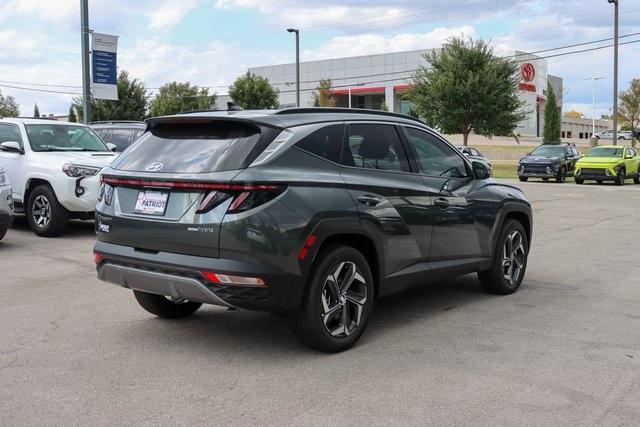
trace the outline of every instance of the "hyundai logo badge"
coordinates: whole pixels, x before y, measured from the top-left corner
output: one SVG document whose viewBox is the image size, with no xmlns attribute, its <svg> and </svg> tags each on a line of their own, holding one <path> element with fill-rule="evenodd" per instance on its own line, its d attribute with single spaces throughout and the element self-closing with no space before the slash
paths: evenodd
<svg viewBox="0 0 640 427">
<path fill-rule="evenodd" d="M 164 164 L 161 162 L 156 161 L 148 164 L 144 167 L 145 171 L 154 172 L 156 172 L 160 170 L 164 167 Z"/>
</svg>

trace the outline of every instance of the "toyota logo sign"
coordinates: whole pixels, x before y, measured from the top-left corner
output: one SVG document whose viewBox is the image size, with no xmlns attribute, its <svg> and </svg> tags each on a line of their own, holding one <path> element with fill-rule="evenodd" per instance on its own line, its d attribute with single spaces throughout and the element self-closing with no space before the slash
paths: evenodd
<svg viewBox="0 0 640 427">
<path fill-rule="evenodd" d="M 521 72 L 523 79 L 527 82 L 528 82 L 532 81 L 535 77 L 535 67 L 530 63 L 526 63 L 521 66 Z"/>
<path fill-rule="evenodd" d="M 161 170 L 164 166 L 165 165 L 161 162 L 156 161 L 148 164 L 144 167 L 145 171 L 154 172 Z"/>
</svg>

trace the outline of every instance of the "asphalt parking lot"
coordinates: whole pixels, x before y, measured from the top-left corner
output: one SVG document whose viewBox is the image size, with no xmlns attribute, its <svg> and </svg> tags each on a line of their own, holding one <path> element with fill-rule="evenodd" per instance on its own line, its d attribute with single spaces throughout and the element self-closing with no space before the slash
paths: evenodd
<svg viewBox="0 0 640 427">
<path fill-rule="evenodd" d="M 474 275 L 430 285 L 376 303 L 373 318 L 364 337 L 354 349 L 337 355 L 317 354 L 299 345 L 285 317 L 206 306 L 190 318 L 172 322 L 155 318 L 137 306 L 131 292 L 96 280 L 91 250 L 94 239 L 92 222 L 74 222 L 62 239 L 41 239 L 30 232 L 21 218 L 0 245 L 0 425 L 63 424 L 299 424 L 562 424 L 603 425 L 637 424 L 640 417 L 640 186 L 629 183 L 624 187 L 526 182 L 522 186 L 535 208 L 533 246 L 524 283 L 517 294 L 501 297 L 482 294 Z"/>
</svg>

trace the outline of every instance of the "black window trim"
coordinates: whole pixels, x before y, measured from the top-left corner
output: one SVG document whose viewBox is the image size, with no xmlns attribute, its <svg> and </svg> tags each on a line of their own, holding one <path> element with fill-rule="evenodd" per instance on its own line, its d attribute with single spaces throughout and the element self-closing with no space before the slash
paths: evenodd
<svg viewBox="0 0 640 427">
<path fill-rule="evenodd" d="M 418 166 L 417 155 L 412 145 L 410 144 L 408 136 L 406 132 L 406 128 L 413 128 L 417 130 L 422 131 L 430 135 L 449 146 L 463 161 L 466 167 L 468 176 L 460 178 L 452 177 L 447 177 L 448 179 L 463 180 L 473 179 L 472 167 L 471 162 L 464 154 L 448 141 L 440 136 L 435 132 L 430 129 L 407 124 L 397 125 L 402 128 L 401 133 L 405 150 L 411 153 L 409 157 L 410 164 L 413 171 L 412 173 L 427 177 L 442 178 L 446 178 L 438 175 L 431 175 L 421 172 Z"/>
<path fill-rule="evenodd" d="M 404 137 L 403 132 L 397 127 L 401 126 L 395 122 L 360 120 L 352 120 L 348 121 L 345 121 L 343 144 L 339 167 L 367 171 L 373 171 L 383 173 L 401 174 L 403 175 L 414 174 L 410 156 L 408 154 L 406 145 L 403 139 Z M 350 166 L 342 164 L 342 156 L 344 153 L 344 145 L 348 143 L 349 134 L 348 127 L 352 124 L 370 124 L 391 126 L 395 128 L 397 134 L 406 160 L 409 167 L 409 171 L 399 171 L 379 169 L 365 168 L 357 166 Z"/>
</svg>

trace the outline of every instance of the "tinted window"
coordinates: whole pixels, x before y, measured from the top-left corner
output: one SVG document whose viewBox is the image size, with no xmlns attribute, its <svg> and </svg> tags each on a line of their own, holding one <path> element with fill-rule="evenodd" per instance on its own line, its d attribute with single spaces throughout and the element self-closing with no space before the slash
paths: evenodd
<svg viewBox="0 0 640 427">
<path fill-rule="evenodd" d="M 348 131 L 348 140 L 342 158 L 342 164 L 349 166 L 353 166 L 372 169 L 395 171 L 409 171 L 408 161 L 402 147 L 400 138 L 395 127 L 388 125 L 366 124 L 351 124 L 347 127 Z"/>
<path fill-rule="evenodd" d="M 94 129 L 94 132 L 98 134 L 105 142 L 109 142 L 107 133 L 107 129 L 103 128 L 99 129 Z"/>
<path fill-rule="evenodd" d="M 18 126 L 13 124 L 0 124 L 0 143 L 10 141 L 14 141 L 19 142 L 21 146 L 23 145 L 22 140 Z"/>
<path fill-rule="evenodd" d="M 344 134 L 344 125 L 340 124 L 338 125 L 332 125 L 324 127 L 316 131 L 304 138 L 296 144 L 299 148 L 331 161 L 338 163 L 340 160 L 340 156 Z"/>
<path fill-rule="evenodd" d="M 102 139 L 100 139 L 94 131 L 88 127 L 73 125 L 49 124 L 34 124 L 25 126 L 32 150 L 37 152 L 42 151 L 109 151 Z"/>
<path fill-rule="evenodd" d="M 536 148 L 530 155 L 536 156 L 547 157 L 558 157 L 563 156 L 565 152 L 565 148 L 560 146 L 543 145 Z"/>
<path fill-rule="evenodd" d="M 201 173 L 237 169 L 243 167 L 249 155 L 252 151 L 260 138 L 260 133 L 257 127 L 237 123 L 223 122 L 213 122 L 204 124 L 178 123 L 160 123 L 153 129 L 145 134 L 113 163 L 113 167 L 117 169 L 135 171 L 143 171 L 147 165 L 153 162 L 159 162 L 164 165 L 159 172 Z"/>
<path fill-rule="evenodd" d="M 439 139 L 429 133 L 412 128 L 406 128 L 407 137 L 416 154 L 416 160 L 420 172 L 432 176 L 438 176 L 456 178 L 468 177 L 466 165 L 461 156 L 451 147 Z"/>
<path fill-rule="evenodd" d="M 135 131 L 134 129 L 112 129 L 110 136 L 110 142 L 117 146 L 117 151 L 120 152 L 124 151 L 132 142 Z"/>
</svg>

